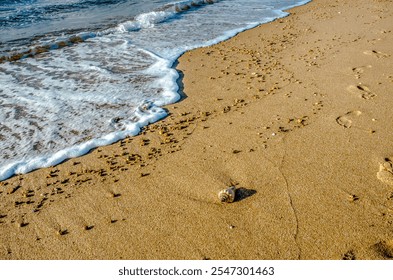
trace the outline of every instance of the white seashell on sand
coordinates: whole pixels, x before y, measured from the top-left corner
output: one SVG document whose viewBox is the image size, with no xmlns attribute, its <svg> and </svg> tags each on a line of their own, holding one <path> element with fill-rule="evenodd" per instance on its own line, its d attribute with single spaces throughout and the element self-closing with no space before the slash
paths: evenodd
<svg viewBox="0 0 393 280">
<path fill-rule="evenodd" d="M 235 199 L 236 187 L 234 186 L 232 186 L 227 188 L 223 190 L 221 190 L 218 194 L 218 196 L 221 202 L 224 203 L 230 203 L 234 201 Z"/>
</svg>

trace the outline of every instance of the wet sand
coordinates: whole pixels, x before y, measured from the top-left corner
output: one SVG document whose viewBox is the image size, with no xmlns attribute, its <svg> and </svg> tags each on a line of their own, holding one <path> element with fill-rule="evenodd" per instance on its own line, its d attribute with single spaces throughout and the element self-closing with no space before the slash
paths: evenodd
<svg viewBox="0 0 393 280">
<path fill-rule="evenodd" d="M 0 259 L 304 259 L 393 259 L 393 77 L 393 38 L 392 34 L 393 2 L 380 0 L 338 1 L 316 0 L 308 4 L 291 10 L 290 16 L 242 33 L 223 43 L 185 53 L 176 67 L 181 75 L 180 83 L 184 97 L 182 101 L 167 107 L 169 114 L 167 118 L 146 128 L 140 135 L 94 151 L 80 158 L 72 159 L 60 165 L 14 177 L 0 183 Z M 235 202 L 221 204 L 217 195 L 219 191 L 232 185 L 237 187 Z"/>
</svg>

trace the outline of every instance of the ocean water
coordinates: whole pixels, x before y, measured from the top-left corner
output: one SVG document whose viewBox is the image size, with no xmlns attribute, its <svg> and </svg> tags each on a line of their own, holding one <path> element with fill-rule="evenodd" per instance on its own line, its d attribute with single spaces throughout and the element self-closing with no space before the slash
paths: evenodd
<svg viewBox="0 0 393 280">
<path fill-rule="evenodd" d="M 186 0 L 182 1 L 152 0 L 0 0 L 0 181 L 17 174 L 23 174 L 39 168 L 55 165 L 67 159 L 83 155 L 93 148 L 110 144 L 126 137 L 137 135 L 142 127 L 165 117 L 167 113 L 159 106 L 177 102 L 180 98 L 177 81 L 179 77 L 177 71 L 172 67 L 178 57 L 187 50 L 214 44 L 227 39 L 242 31 L 287 15 L 283 10 L 309 2 L 309 0 Z"/>
</svg>

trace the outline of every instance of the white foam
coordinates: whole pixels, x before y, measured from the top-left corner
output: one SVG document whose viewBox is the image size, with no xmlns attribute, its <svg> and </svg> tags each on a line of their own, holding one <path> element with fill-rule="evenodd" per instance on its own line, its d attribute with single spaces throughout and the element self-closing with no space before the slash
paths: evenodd
<svg viewBox="0 0 393 280">
<path fill-rule="evenodd" d="M 138 30 L 144 28 L 151 28 L 155 26 L 155 25 L 171 18 L 176 14 L 175 12 L 161 11 L 156 11 L 152 12 L 146 13 L 136 16 L 135 20 L 129 21 L 126 22 L 121 24 L 117 27 L 118 31 L 123 32 L 137 31 Z"/>
<path fill-rule="evenodd" d="M 16 174 L 24 174 L 36 169 L 54 166 L 68 159 L 78 157 L 83 155 L 95 148 L 102 146 L 109 145 L 127 137 L 139 134 L 141 128 L 151 123 L 153 123 L 165 117 L 167 114 L 164 109 L 148 103 L 144 103 L 137 107 L 134 113 L 137 118 L 137 122 L 130 122 L 120 128 L 119 131 L 113 132 L 102 137 L 90 140 L 78 145 L 71 146 L 48 156 L 43 156 L 23 161 L 14 162 L 3 167 L 0 171 L 0 181 L 8 178 Z"/>
</svg>

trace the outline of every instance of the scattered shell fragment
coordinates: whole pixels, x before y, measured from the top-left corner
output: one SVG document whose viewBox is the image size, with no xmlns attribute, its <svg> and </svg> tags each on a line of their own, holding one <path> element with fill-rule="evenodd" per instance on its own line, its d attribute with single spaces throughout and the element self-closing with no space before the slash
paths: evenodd
<svg viewBox="0 0 393 280">
<path fill-rule="evenodd" d="M 221 190 L 218 194 L 218 196 L 221 202 L 224 203 L 230 203 L 234 201 L 235 199 L 236 186 L 232 186 L 227 188 L 223 190 Z"/>
</svg>

